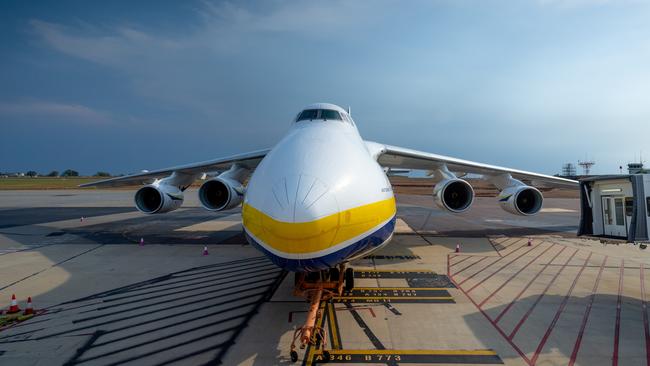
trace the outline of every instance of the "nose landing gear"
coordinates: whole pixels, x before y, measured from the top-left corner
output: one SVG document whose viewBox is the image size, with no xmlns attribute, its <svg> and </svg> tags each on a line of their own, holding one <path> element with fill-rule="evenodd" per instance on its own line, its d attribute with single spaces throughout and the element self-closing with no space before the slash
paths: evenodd
<svg viewBox="0 0 650 366">
<path fill-rule="evenodd" d="M 316 346 L 319 342 L 326 359 L 328 353 L 324 348 L 326 344 L 326 330 L 322 327 L 315 327 L 319 320 L 323 315 L 319 305 L 323 301 L 327 301 L 333 297 L 343 295 L 343 290 L 350 291 L 354 286 L 354 273 L 352 268 L 345 268 L 345 264 L 341 264 L 338 268 L 333 268 L 318 272 L 295 272 L 295 279 L 294 296 L 303 297 L 310 301 L 310 305 L 306 320 L 303 326 L 295 330 L 291 347 L 290 356 L 292 362 L 296 362 L 298 358 L 296 343 L 299 339 L 299 345 L 300 349 L 304 349 L 308 344 Z"/>
</svg>

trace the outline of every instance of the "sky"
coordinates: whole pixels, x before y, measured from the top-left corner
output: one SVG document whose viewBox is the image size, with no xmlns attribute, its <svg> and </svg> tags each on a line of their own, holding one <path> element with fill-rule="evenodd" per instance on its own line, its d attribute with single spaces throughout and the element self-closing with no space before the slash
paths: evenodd
<svg viewBox="0 0 650 366">
<path fill-rule="evenodd" d="M 86 175 L 101 171 L 120 174 L 210 159 L 273 146 L 290 129 L 292 119 L 303 106 L 315 102 L 331 102 L 350 109 L 364 139 L 466 159 L 549 174 L 559 173 L 564 163 L 588 159 L 597 161 L 593 173 L 617 173 L 618 167 L 639 158 L 641 151 L 650 159 L 650 1 L 623 0 L 540 0 L 520 1 L 464 0 L 396 1 L 151 1 L 5 1 L 0 2 L 0 171 L 40 171 L 75 169 Z"/>
</svg>

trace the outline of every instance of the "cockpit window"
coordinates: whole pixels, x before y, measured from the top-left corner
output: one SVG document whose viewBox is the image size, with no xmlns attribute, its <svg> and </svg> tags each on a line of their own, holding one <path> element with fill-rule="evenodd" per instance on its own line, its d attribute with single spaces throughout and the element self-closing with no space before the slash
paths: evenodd
<svg viewBox="0 0 650 366">
<path fill-rule="evenodd" d="M 320 119 L 325 120 L 337 120 L 341 121 L 342 119 L 341 115 L 337 111 L 333 110 L 321 109 L 318 110 L 314 109 L 309 109 L 301 112 L 297 118 L 296 121 Z"/>
<path fill-rule="evenodd" d="M 326 120 L 342 120 L 341 116 L 340 115 L 337 111 L 331 110 L 321 110 L 321 114 L 320 118 Z"/>
<path fill-rule="evenodd" d="M 308 120 L 317 119 L 319 110 L 313 109 L 309 109 L 311 110 L 305 110 L 301 112 L 297 119 L 297 121 Z"/>
</svg>

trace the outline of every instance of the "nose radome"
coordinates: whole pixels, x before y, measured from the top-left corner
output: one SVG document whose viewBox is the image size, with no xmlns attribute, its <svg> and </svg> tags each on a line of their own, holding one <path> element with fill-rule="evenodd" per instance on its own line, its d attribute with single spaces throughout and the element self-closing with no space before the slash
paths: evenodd
<svg viewBox="0 0 650 366">
<path fill-rule="evenodd" d="M 276 180 L 272 186 L 271 195 L 267 200 L 267 204 L 268 214 L 279 221 L 297 223 L 298 222 L 310 222 L 326 216 L 338 213 L 339 209 L 335 194 L 326 183 L 314 176 L 301 174 L 286 176 Z"/>
</svg>

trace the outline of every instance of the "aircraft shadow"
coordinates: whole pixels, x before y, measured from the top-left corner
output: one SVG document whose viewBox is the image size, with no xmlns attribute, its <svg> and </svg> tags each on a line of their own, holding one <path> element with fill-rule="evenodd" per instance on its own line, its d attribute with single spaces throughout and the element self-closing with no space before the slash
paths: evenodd
<svg viewBox="0 0 650 366">
<path fill-rule="evenodd" d="M 116 365 L 130 362 L 140 364 L 165 365 L 181 361 L 194 364 L 219 364 L 224 355 L 263 303 L 269 299 L 286 274 L 262 256 L 196 267 L 77 299 L 52 307 L 43 315 L 9 329 L 0 336 L 0 346 L 15 343 L 27 343 L 37 348 L 42 344 L 51 343 L 62 337 L 86 337 L 85 343 L 63 365 L 82 365 L 89 364 Z"/>
<path fill-rule="evenodd" d="M 512 353 L 501 357 L 522 358 L 519 351 L 526 357 L 525 362 L 532 364 L 563 364 L 572 358 L 577 359 L 577 364 L 600 365 L 612 365 L 615 340 L 620 351 L 618 355 L 620 362 L 624 364 L 646 361 L 646 348 L 640 299 L 626 296 L 621 297 L 622 310 L 617 332 L 616 312 L 619 299 L 616 294 L 597 294 L 593 301 L 584 328 L 583 324 L 591 296 L 577 296 L 545 295 L 540 302 L 537 294 L 519 299 L 513 307 L 508 308 L 508 304 L 484 309 L 484 313 L 477 311 L 463 317 L 465 321 L 476 337 L 487 345 L 494 344 L 495 328 L 500 328 L 502 340 L 511 343 Z M 565 357 L 564 362 L 558 359 L 558 353 Z M 544 361 L 550 352 L 554 358 Z M 486 323 L 486 315 L 490 319 Z M 506 339 L 512 335 L 511 341 Z M 559 311 L 563 303 L 563 310 Z"/>
</svg>

